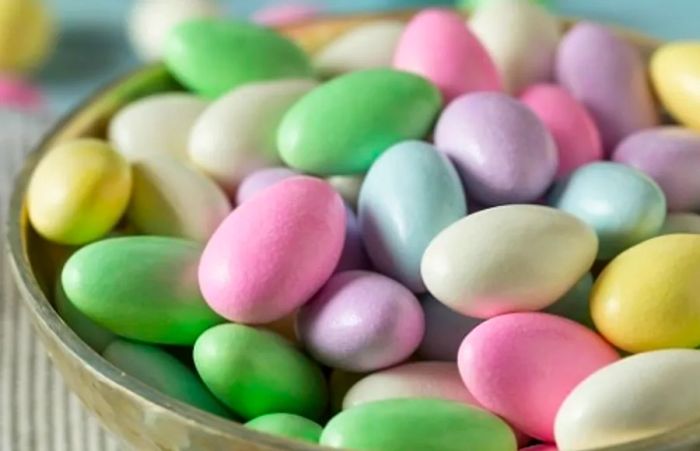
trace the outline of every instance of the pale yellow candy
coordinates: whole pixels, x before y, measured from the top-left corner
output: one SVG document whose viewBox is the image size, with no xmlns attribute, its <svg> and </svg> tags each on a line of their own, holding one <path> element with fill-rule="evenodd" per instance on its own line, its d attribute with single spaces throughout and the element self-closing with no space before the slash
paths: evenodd
<svg viewBox="0 0 700 451">
<path fill-rule="evenodd" d="M 127 215 L 131 223 L 139 230 L 147 234 L 182 237 L 202 242 L 207 240 L 232 209 L 224 192 L 211 180 L 193 168 L 171 157 L 165 156 L 154 156 L 136 162 L 133 166 L 133 192 Z"/>
<path fill-rule="evenodd" d="M 196 121 L 207 107 L 209 103 L 194 95 L 185 93 L 168 93 L 149 96 L 129 104 L 117 112 L 110 122 L 108 131 L 110 143 L 131 162 L 154 155 L 169 155 L 187 161 L 189 135 Z"/>
<path fill-rule="evenodd" d="M 23 72 L 34 68 L 43 62 L 52 46 L 54 33 L 51 19 L 43 2 L 39 0 L 0 0 L 0 72 Z"/>
<path fill-rule="evenodd" d="M 606 339 L 619 348 L 629 352 L 641 352 L 666 348 L 693 348 L 700 345 L 700 259 L 700 234 L 673 234 L 654 238 L 632 247 L 615 258 L 598 277 L 591 294 L 591 312 L 596 328 Z"/>
<path fill-rule="evenodd" d="M 327 45 L 315 56 L 314 63 L 320 73 L 327 76 L 334 76 L 353 71 L 382 67 L 391 67 L 395 50 L 406 25 L 398 21 L 382 20 L 359 26 L 342 35 Z"/>
<path fill-rule="evenodd" d="M 123 214 L 128 204 L 132 183 L 131 170 L 126 160 L 107 143 L 96 139 L 81 139 L 64 143 L 50 150 L 37 166 L 30 180 L 27 197 L 27 203 L 30 222 L 39 234 L 52 241 L 64 244 L 77 245 L 89 242 L 106 235 L 117 223 Z"/>
<path fill-rule="evenodd" d="M 325 179 L 330 183 L 346 202 L 354 208 L 356 207 L 361 187 L 364 180 L 364 176 L 333 176 Z"/>
<path fill-rule="evenodd" d="M 696 130 L 700 130 L 700 42 L 678 42 L 665 45 L 656 50 L 651 60 L 651 76 L 655 90 L 664 106 L 672 116 L 681 123 Z"/>
<path fill-rule="evenodd" d="M 691 423 L 700 419 L 700 391 L 697 387 L 700 379 L 700 351 L 675 349 L 645 353 L 625 358 L 599 370 L 587 378 L 570 393 L 561 406 L 555 419 L 555 432 L 556 442 L 560 451 L 579 451 L 593 449 L 601 449 L 654 436 Z M 649 450 L 663 448 L 644 447 Z M 626 449 L 643 449 L 632 447 Z M 689 447 L 681 449 L 698 449 Z"/>
<path fill-rule="evenodd" d="M 662 235 L 682 233 L 687 233 L 700 234 L 700 215 L 693 213 L 669 213 L 667 216 L 661 231 L 659 234 Z"/>
<path fill-rule="evenodd" d="M 206 110 L 198 119 L 191 132 L 189 144 L 189 157 L 202 170 L 213 178 L 229 192 L 233 192 L 242 179 L 255 170 L 277 164 L 280 160 L 277 149 L 277 129 L 283 116 L 296 101 L 316 86 L 317 82 L 307 79 L 285 79 L 246 84 L 233 90 L 213 103 Z"/>
</svg>

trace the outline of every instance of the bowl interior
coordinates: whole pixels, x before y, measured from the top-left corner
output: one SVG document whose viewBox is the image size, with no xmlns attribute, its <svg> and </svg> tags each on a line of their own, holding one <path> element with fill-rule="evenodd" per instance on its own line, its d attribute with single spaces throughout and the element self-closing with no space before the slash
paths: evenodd
<svg viewBox="0 0 700 451">
<path fill-rule="evenodd" d="M 221 435 L 257 444 L 256 449 L 318 450 L 322 448 L 260 434 L 168 398 L 132 378 L 121 374 L 75 336 L 53 309 L 53 289 L 58 272 L 75 248 L 51 243 L 40 237 L 30 226 L 24 201 L 29 176 L 40 158 L 46 151 L 60 142 L 81 137 L 105 138 L 108 121 L 117 110 L 132 101 L 153 94 L 184 89 L 168 73 L 163 65 L 158 64 L 140 69 L 102 90 L 61 121 L 29 157 L 15 185 L 8 226 L 10 252 L 20 283 L 37 327 L 44 328 L 98 377 L 141 397 L 144 402 L 168 409 L 190 420 L 193 426 L 214 431 Z M 293 38 L 308 51 L 313 52 L 343 33 L 369 21 L 389 18 L 403 20 L 411 16 L 411 12 L 339 17 L 301 23 L 281 29 L 284 33 Z M 700 445 L 692 445 L 700 441 L 700 425 L 694 424 L 672 434 L 613 448 L 618 451 L 676 449 L 700 449 Z M 619 30 L 621 34 L 648 55 L 658 46 L 658 42 L 635 33 Z M 562 25 L 567 28 L 574 21 L 564 20 Z M 676 445 L 671 448 L 667 444 L 671 436 Z"/>
</svg>

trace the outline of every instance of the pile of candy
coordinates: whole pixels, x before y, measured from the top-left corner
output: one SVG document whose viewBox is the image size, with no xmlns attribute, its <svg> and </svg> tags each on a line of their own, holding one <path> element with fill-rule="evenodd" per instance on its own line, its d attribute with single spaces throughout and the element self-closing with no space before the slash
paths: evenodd
<svg viewBox="0 0 700 451">
<path fill-rule="evenodd" d="M 263 431 L 335 447 L 374 450 L 450 450 L 511 451 L 516 449 L 573 451 L 618 444 L 657 435 L 700 419 L 700 309 L 700 234 L 700 142 L 700 43 L 669 44 L 658 49 L 650 61 L 653 90 L 680 125 L 664 125 L 647 76 L 646 59 L 637 48 L 602 25 L 581 22 L 565 32 L 556 18 L 533 1 L 480 2 L 469 22 L 450 10 L 424 9 L 407 24 L 385 20 L 366 23 L 342 35 L 312 57 L 270 28 L 220 19 L 201 19 L 180 24 L 169 36 L 165 50 L 166 67 L 190 91 L 152 95 L 124 107 L 111 121 L 107 140 L 85 139 L 63 142 L 44 156 L 31 178 L 27 201 L 30 222 L 40 235 L 71 250 L 55 288 L 57 309 L 80 336 L 112 363 L 173 397 Z M 193 362 L 173 354 L 157 345 L 192 346 Z"/>
</svg>

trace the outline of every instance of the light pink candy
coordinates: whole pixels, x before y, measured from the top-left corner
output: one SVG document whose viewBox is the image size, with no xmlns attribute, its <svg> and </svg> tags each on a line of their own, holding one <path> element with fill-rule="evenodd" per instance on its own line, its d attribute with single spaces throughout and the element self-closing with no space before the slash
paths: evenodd
<svg viewBox="0 0 700 451">
<path fill-rule="evenodd" d="M 446 10 L 436 9 L 427 9 L 417 15 L 410 21 L 399 42 L 394 58 L 394 67 L 421 75 L 433 82 L 442 92 L 446 103 L 461 95 L 476 91 L 502 91 L 502 84 L 497 69 L 484 47 L 470 30 L 460 15 Z"/>
<path fill-rule="evenodd" d="M 287 25 L 311 19 L 317 16 L 319 11 L 315 6 L 301 3 L 297 4 L 285 4 L 275 5 L 258 10 L 253 16 L 253 21 L 260 24 L 268 26 L 280 26 Z"/>
<path fill-rule="evenodd" d="M 345 207 L 341 198 L 327 182 L 311 177 L 295 177 L 278 183 L 258 194 L 233 211 L 218 228 L 207 244 L 200 261 L 199 281 L 202 294 L 212 309 L 231 321 L 249 324 L 264 324 L 283 318 L 305 303 L 330 277 L 340 258 L 346 229 Z"/>
<path fill-rule="evenodd" d="M 39 90 L 28 83 L 18 78 L 10 77 L 4 77 L 0 76 L 0 107 L 6 106 L 27 109 L 35 109 L 40 107 L 44 101 L 42 95 Z"/>
<path fill-rule="evenodd" d="M 592 117 L 583 105 L 564 89 L 556 85 L 550 84 L 539 84 L 530 87 L 521 94 L 520 100 L 532 109 L 552 134 L 557 146 L 559 158 L 559 164 L 557 174 L 558 179 L 566 176 L 578 167 L 603 158 L 603 151 L 600 133 Z"/>
<path fill-rule="evenodd" d="M 615 350 L 594 332 L 579 324 L 565 318 L 542 313 L 529 312 L 503 315 L 486 321 L 478 326 L 466 337 L 459 350 L 458 361 L 461 376 L 468 389 L 485 408 L 503 417 L 510 423 L 527 434 L 544 441 L 553 442 L 554 438 L 553 426 L 556 414 L 561 404 L 574 387 L 595 371 L 614 362 L 619 358 Z"/>
</svg>

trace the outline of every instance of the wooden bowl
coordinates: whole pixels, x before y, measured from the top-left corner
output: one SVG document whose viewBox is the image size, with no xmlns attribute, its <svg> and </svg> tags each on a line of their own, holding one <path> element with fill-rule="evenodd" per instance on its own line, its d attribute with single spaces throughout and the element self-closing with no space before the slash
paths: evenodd
<svg viewBox="0 0 700 451">
<path fill-rule="evenodd" d="M 105 137 L 106 125 L 115 111 L 132 101 L 151 94 L 182 89 L 170 76 L 162 64 L 143 68 L 108 86 L 65 117 L 26 160 L 23 170 L 16 181 L 10 207 L 8 229 L 8 250 L 20 291 L 36 330 L 48 353 L 69 386 L 79 397 L 87 408 L 112 432 L 141 451 L 159 450 L 198 451 L 269 450 L 311 451 L 323 448 L 279 438 L 250 430 L 238 424 L 212 415 L 170 398 L 118 370 L 78 338 L 57 314 L 53 305 L 52 288 L 58 271 L 71 249 L 50 243 L 38 236 L 29 225 L 25 202 L 28 180 L 37 163 L 47 150 L 61 142 L 80 137 Z M 411 12 L 336 17 L 307 22 L 284 28 L 283 32 L 297 40 L 308 51 L 313 52 L 343 33 L 359 25 L 378 19 L 405 19 L 411 17 Z M 607 449 L 607 451 L 700 450 L 700 424 L 692 424 L 682 429 L 644 441 Z M 659 44 L 655 40 L 622 30 L 624 36 L 648 54 Z M 564 21 L 565 27 L 573 21 Z"/>
</svg>

